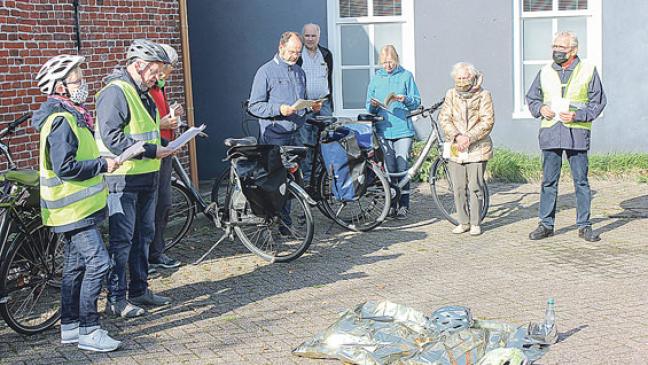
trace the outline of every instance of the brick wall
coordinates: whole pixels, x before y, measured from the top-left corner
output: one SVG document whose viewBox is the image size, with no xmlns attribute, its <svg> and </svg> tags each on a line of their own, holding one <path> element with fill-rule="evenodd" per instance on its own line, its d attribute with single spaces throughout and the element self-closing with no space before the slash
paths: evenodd
<svg viewBox="0 0 648 365">
<path fill-rule="evenodd" d="M 122 65 L 127 47 L 133 39 L 146 38 L 171 45 L 178 51 L 181 62 L 168 81 L 170 99 L 184 103 L 182 56 L 180 41 L 180 21 L 178 0 L 139 1 L 135 0 L 81 0 L 78 8 L 81 39 L 81 51 L 77 50 L 73 0 L 0 0 L 0 129 L 25 112 L 36 110 L 45 97 L 37 88 L 34 78 L 43 63 L 52 56 L 65 53 L 82 55 L 87 58 L 84 73 L 92 97 L 102 86 L 101 79 L 117 66 Z M 32 167 L 37 169 L 38 157 L 38 135 L 26 122 L 9 141 L 7 138 L 14 158 L 20 168 Z M 0 170 L 7 168 L 4 158 L 0 158 Z M 89 98 L 89 108 L 94 111 L 94 98 Z"/>
</svg>

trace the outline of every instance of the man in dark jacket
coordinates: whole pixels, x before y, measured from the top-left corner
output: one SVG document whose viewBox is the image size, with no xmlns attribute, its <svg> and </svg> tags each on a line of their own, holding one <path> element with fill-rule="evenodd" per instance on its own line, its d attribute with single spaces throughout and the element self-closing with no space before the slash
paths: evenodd
<svg viewBox="0 0 648 365">
<path fill-rule="evenodd" d="M 302 34 L 305 46 L 297 63 L 304 70 L 306 77 L 306 99 L 315 100 L 327 96 L 327 100 L 323 102 L 320 111 L 307 114 L 306 118 L 313 117 L 318 115 L 325 116 L 331 116 L 333 111 L 332 102 L 332 82 L 333 60 L 331 51 L 319 44 L 320 36 L 320 27 L 316 24 L 310 23 L 303 26 Z M 316 128 L 307 124 L 305 124 L 298 129 L 299 139 L 301 144 L 307 146 L 314 146 L 316 138 Z M 302 169 L 307 185 L 310 181 L 313 153 L 312 149 L 308 151 L 302 164 Z"/>
</svg>

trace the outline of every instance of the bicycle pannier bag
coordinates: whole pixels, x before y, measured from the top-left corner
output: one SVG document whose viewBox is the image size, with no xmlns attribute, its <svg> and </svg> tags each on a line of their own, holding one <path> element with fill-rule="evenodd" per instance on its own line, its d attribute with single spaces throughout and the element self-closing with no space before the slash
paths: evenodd
<svg viewBox="0 0 648 365">
<path fill-rule="evenodd" d="M 242 191 L 249 204 L 254 215 L 265 218 L 278 216 L 287 199 L 287 172 L 281 160 L 280 147 L 272 145 L 235 146 L 230 153 L 239 153 L 243 156 L 235 158 L 235 166 L 236 172 L 239 177 Z"/>
<path fill-rule="evenodd" d="M 331 181 L 332 191 L 336 200 L 345 202 L 355 200 L 364 193 L 364 189 L 366 177 L 366 157 L 359 145 L 354 131 L 350 129 L 342 127 L 328 133 L 322 141 L 321 147 L 321 151 L 328 177 Z"/>
</svg>

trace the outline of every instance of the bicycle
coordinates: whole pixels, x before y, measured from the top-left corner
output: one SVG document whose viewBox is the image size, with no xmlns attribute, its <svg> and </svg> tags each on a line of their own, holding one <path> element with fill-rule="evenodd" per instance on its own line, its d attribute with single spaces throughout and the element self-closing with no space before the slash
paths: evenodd
<svg viewBox="0 0 648 365">
<path fill-rule="evenodd" d="M 398 173 L 391 173 L 387 172 L 387 176 L 395 178 L 402 177 L 404 178 L 396 184 L 392 184 L 395 193 L 393 198 L 398 199 L 403 192 L 402 190 L 405 185 L 419 173 L 429 153 L 434 149 L 434 154 L 436 157 L 429 170 L 429 183 L 434 201 L 444 218 L 454 225 L 458 225 L 454 194 L 452 183 L 449 172 L 448 165 L 449 160 L 444 157 L 442 152 L 444 143 L 443 134 L 440 130 L 438 124 L 432 115 L 444 104 L 442 100 L 428 108 L 421 107 L 410 113 L 409 117 L 419 116 L 429 119 L 431 131 L 420 154 L 414 160 L 411 166 L 406 172 Z M 480 220 L 484 219 L 488 211 L 490 198 L 488 188 L 485 181 L 483 185 L 484 188 L 481 202 Z"/>
<path fill-rule="evenodd" d="M 60 319 L 60 294 L 63 266 L 63 245 L 59 237 L 42 224 L 40 213 L 39 190 L 39 175 L 37 170 L 17 170 L 7 144 L 0 142 L 0 153 L 5 156 L 9 169 L 0 176 L 0 314 L 10 328 L 21 334 L 32 335 L 43 331 L 54 325 Z M 12 134 L 18 126 L 30 118 L 31 112 L 17 119 L 0 132 L 0 139 Z"/>
<path fill-rule="evenodd" d="M 311 244 L 314 232 L 314 224 L 310 206 L 316 204 L 288 173 L 286 188 L 290 209 L 286 217 L 280 214 L 264 217 L 254 216 L 250 203 L 243 196 L 240 178 L 235 166 L 238 159 L 251 158 L 250 149 L 259 151 L 273 146 L 257 145 L 254 136 L 240 139 L 228 138 L 224 143 L 228 148 L 226 160 L 230 162 L 230 167 L 226 170 L 227 178 L 222 181 L 217 180 L 211 188 L 211 202 L 207 201 L 193 184 L 178 158 L 173 155 L 173 167 L 176 174 L 172 179 L 172 211 L 165 235 L 165 251 L 177 245 L 188 232 L 198 212 L 202 212 L 217 228 L 224 229 L 224 234 L 193 264 L 200 264 L 226 237 L 234 241 L 234 234 L 239 238 L 245 247 L 253 253 L 270 262 L 289 262 L 301 256 Z M 294 172 L 293 160 L 306 151 L 298 147 L 281 147 L 281 155 L 285 158 L 284 165 Z M 298 229 L 291 225 L 295 221 Z"/>
<path fill-rule="evenodd" d="M 389 183 L 384 173 L 380 156 L 381 152 L 374 137 L 369 136 L 370 140 L 360 136 L 361 132 L 357 122 L 349 119 L 324 116 L 318 116 L 305 122 L 317 128 L 317 138 L 314 145 L 305 145 L 313 150 L 313 158 L 311 162 L 311 175 L 306 184 L 305 189 L 314 200 L 318 202 L 318 207 L 322 213 L 339 225 L 349 230 L 363 232 L 369 231 L 379 226 L 387 217 L 392 199 Z M 336 198 L 333 189 L 335 175 L 331 167 L 327 168 L 322 151 L 322 142 L 326 143 L 331 133 L 341 132 L 348 133 L 349 128 L 357 136 L 363 139 L 362 157 L 368 164 L 365 175 L 359 194 L 351 200 L 340 200 Z M 357 118 L 366 121 L 378 121 L 383 119 L 378 116 L 362 114 Z"/>
</svg>

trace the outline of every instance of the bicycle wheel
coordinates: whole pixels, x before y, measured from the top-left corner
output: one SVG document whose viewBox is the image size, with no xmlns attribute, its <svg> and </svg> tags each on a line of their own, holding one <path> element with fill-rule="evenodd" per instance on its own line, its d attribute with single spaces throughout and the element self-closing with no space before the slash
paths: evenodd
<svg viewBox="0 0 648 365">
<path fill-rule="evenodd" d="M 441 158 L 437 158 L 430 169 L 429 181 L 434 201 L 437 207 L 445 219 L 454 225 L 459 225 L 458 221 L 453 188 L 452 182 L 449 176 L 448 164 L 447 160 Z M 484 219 L 487 213 L 489 206 L 489 193 L 487 185 L 484 183 L 484 188 L 481 202 L 480 217 L 480 222 Z"/>
<path fill-rule="evenodd" d="M 216 202 L 219 209 L 225 208 L 226 204 L 226 199 L 229 192 L 229 180 L 230 170 L 231 169 L 227 168 L 220 174 L 218 178 L 214 180 L 212 187 L 211 194 L 211 201 Z"/>
<path fill-rule="evenodd" d="M 236 207 L 241 200 L 236 196 L 241 193 L 238 189 L 234 189 L 230 202 L 230 220 L 236 234 L 245 246 L 252 252 L 266 260 L 273 262 L 289 262 L 301 256 L 308 248 L 312 241 L 314 230 L 314 224 L 311 210 L 305 200 L 299 196 L 296 189 L 288 184 L 288 200 L 289 212 L 286 216 L 280 217 L 261 218 L 253 215 L 247 202 L 240 208 Z"/>
<path fill-rule="evenodd" d="M 391 192 L 389 183 L 378 165 L 370 163 L 370 167 L 367 171 L 367 177 L 368 185 L 365 192 L 355 200 L 348 202 L 342 202 L 337 200 L 333 194 L 328 173 L 322 173 L 319 178 L 319 184 L 321 195 L 321 202 L 327 212 L 327 216 L 343 227 L 353 231 L 368 231 L 373 229 L 380 225 L 388 215 L 391 203 Z"/>
<path fill-rule="evenodd" d="M 171 183 L 171 208 L 169 214 L 168 222 L 164 232 L 165 251 L 169 250 L 180 242 L 187 234 L 194 220 L 196 212 L 196 206 L 191 194 L 186 187 L 174 179 Z"/>
<path fill-rule="evenodd" d="M 10 245 L 0 269 L 0 293 L 7 298 L 5 303 L 0 304 L 0 314 L 8 325 L 18 333 L 26 335 L 32 335 L 43 331 L 54 325 L 60 319 L 60 292 L 63 267 L 63 244 L 59 235 L 53 233 L 46 227 L 42 225 L 40 216 L 36 216 L 29 221 L 24 230 L 15 227 L 9 235 L 6 243 Z"/>
</svg>

